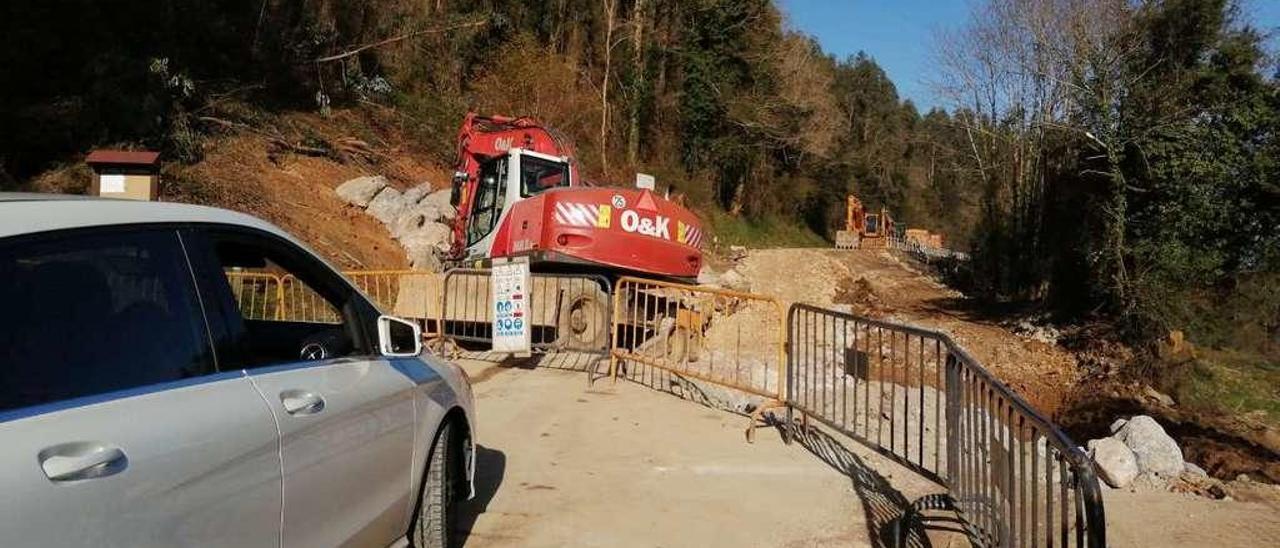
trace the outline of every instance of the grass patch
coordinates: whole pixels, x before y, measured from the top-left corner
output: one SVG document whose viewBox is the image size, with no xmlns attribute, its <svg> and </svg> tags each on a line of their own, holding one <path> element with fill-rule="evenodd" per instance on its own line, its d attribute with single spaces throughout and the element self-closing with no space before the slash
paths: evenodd
<svg viewBox="0 0 1280 548">
<path fill-rule="evenodd" d="M 1180 377 L 1175 393 L 1179 404 L 1209 412 L 1233 415 L 1259 421 L 1270 426 L 1280 426 L 1280 363 L 1255 353 L 1227 350 L 1200 349 L 1200 356 Z"/>
<path fill-rule="evenodd" d="M 703 210 L 698 213 L 707 223 L 708 227 L 720 246 L 738 245 L 753 248 L 782 247 L 828 247 L 832 244 L 799 222 L 788 222 L 773 216 L 756 219 L 749 219 L 742 217 L 735 217 L 718 210 Z"/>
</svg>

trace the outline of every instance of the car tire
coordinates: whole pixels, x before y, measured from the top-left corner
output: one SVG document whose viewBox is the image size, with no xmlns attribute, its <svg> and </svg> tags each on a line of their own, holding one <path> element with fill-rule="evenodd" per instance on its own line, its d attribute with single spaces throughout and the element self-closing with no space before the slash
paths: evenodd
<svg viewBox="0 0 1280 548">
<path fill-rule="evenodd" d="M 457 444 L 453 443 L 452 425 L 446 422 L 440 430 L 431 448 L 425 473 L 424 483 L 410 536 L 411 545 L 415 548 L 450 548 L 454 539 L 452 527 L 455 522 L 458 450 Z"/>
</svg>

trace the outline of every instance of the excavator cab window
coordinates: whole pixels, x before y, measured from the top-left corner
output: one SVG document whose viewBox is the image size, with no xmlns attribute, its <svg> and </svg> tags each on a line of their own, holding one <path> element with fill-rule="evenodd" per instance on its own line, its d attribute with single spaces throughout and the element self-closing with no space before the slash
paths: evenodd
<svg viewBox="0 0 1280 548">
<path fill-rule="evenodd" d="M 521 196 L 529 197 L 550 189 L 569 186 L 569 166 L 563 162 L 552 161 L 523 154 L 520 161 Z"/>
<path fill-rule="evenodd" d="M 865 220 L 865 228 L 867 235 L 878 235 L 880 230 L 879 223 L 879 218 L 878 214 L 867 214 Z"/>
<path fill-rule="evenodd" d="M 507 158 L 503 157 L 492 160 L 481 165 L 479 173 L 478 187 L 474 205 L 471 210 L 471 219 L 467 227 L 467 246 L 472 245 L 489 235 L 500 217 L 505 204 L 507 164 Z"/>
</svg>

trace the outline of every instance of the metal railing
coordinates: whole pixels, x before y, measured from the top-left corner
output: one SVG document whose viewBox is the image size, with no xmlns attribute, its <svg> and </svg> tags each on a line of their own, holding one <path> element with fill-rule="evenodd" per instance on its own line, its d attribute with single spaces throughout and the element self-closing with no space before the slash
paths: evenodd
<svg viewBox="0 0 1280 548">
<path fill-rule="evenodd" d="M 758 419 L 765 409 L 781 407 L 785 391 L 785 339 L 783 331 L 784 308 L 780 301 L 771 297 L 722 289 L 628 277 L 617 280 L 614 292 L 613 339 L 610 346 L 610 376 L 616 380 L 620 364 L 634 363 L 667 371 L 687 380 L 691 379 L 756 396 L 748 400 L 720 396 L 721 402 Z M 755 419 L 747 435 L 754 433 Z"/>
<path fill-rule="evenodd" d="M 1059 429 L 991 375 L 943 333 L 875 320 L 798 303 L 788 310 L 787 394 L 788 414 L 798 412 L 859 441 L 949 488 L 951 503 L 968 525 L 971 539 L 988 546 L 1105 546 L 1105 517 L 1098 482 L 1091 461 Z"/>
<path fill-rule="evenodd" d="M 608 295 L 609 282 L 604 276 L 579 274 L 533 273 L 530 280 L 528 319 L 531 330 L 531 348 L 538 351 L 559 350 L 605 354 L 608 349 L 612 299 Z M 452 269 L 444 274 L 441 292 L 441 311 L 438 316 L 441 336 L 446 340 L 468 343 L 492 343 L 493 310 L 490 271 L 486 269 Z"/>
<path fill-rule="evenodd" d="M 276 319 L 295 322 L 337 324 L 342 323 L 342 317 L 338 309 L 308 285 L 290 274 L 280 277 L 281 299 Z"/>
<path fill-rule="evenodd" d="M 430 338 L 438 336 L 440 332 L 438 321 L 441 309 L 443 274 L 429 271 L 413 270 L 367 270 L 365 271 L 344 271 L 344 275 L 382 310 L 388 313 L 402 318 L 416 320 L 422 323 L 424 335 Z"/>
<path fill-rule="evenodd" d="M 232 270 L 225 272 L 230 288 L 244 318 L 254 320 L 290 321 L 320 323 L 340 323 L 340 314 L 331 304 L 304 283 L 290 274 L 280 275 L 262 272 L 247 272 Z M 389 314 L 422 321 L 426 335 L 436 335 L 433 325 L 439 313 L 441 274 L 427 271 L 403 270 L 377 270 L 373 271 L 347 271 L 342 273 L 381 309 Z"/>
<path fill-rule="evenodd" d="M 265 273 L 226 271 L 226 276 L 233 295 L 241 312 L 242 317 L 249 320 L 281 320 L 282 310 L 280 305 L 283 301 L 281 277 L 271 274 Z"/>
</svg>

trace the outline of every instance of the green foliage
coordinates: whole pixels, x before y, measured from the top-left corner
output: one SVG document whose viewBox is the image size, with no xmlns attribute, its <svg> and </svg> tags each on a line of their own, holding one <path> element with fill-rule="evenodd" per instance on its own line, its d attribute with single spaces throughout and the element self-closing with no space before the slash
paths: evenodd
<svg viewBox="0 0 1280 548">
<path fill-rule="evenodd" d="M 1251 353 L 1232 351 L 1206 353 L 1178 371 L 1166 376 L 1171 378 L 1165 382 L 1174 386 L 1173 394 L 1180 405 L 1198 411 L 1212 413 L 1226 413 L 1256 424 L 1271 425 L 1280 425 L 1280 361 Z"/>
<path fill-rule="evenodd" d="M 830 244 L 820 235 L 787 219 L 770 216 L 755 219 L 729 215 L 721 211 L 713 209 L 706 212 L 704 218 L 718 245 L 726 248 L 731 245 L 739 245 L 756 248 L 783 247 L 826 247 Z"/>
<path fill-rule="evenodd" d="M 1226 0 L 1174 0 L 1137 4 L 1099 0 L 1076 5 L 1053 22 L 1090 37 L 1058 58 L 1037 58 L 1063 67 L 1065 102 L 1049 117 L 1027 116 L 1039 108 L 1035 95 L 1011 97 L 1003 109 L 956 112 L 955 117 L 973 121 L 973 137 L 967 142 L 985 163 L 981 216 L 978 220 L 973 274 L 979 291 L 988 298 L 1038 300 L 1065 317 L 1089 317 L 1117 322 L 1133 340 L 1148 340 L 1181 329 L 1197 344 L 1255 354 L 1274 361 L 1280 340 L 1277 266 L 1280 247 L 1277 153 L 1280 149 L 1280 84 L 1266 73 L 1261 34 L 1241 22 L 1235 4 Z M 1019 35 L 1036 36 L 1034 23 L 1017 15 L 1048 3 L 992 1 L 986 6 L 1002 20 L 1001 34 L 1016 44 Z M 1002 52 L 974 50 L 980 60 L 1001 59 Z M 1028 61 L 1014 59 L 996 69 L 1014 71 Z M 1019 7 L 1013 12 L 1000 12 L 1002 6 Z"/>
</svg>

